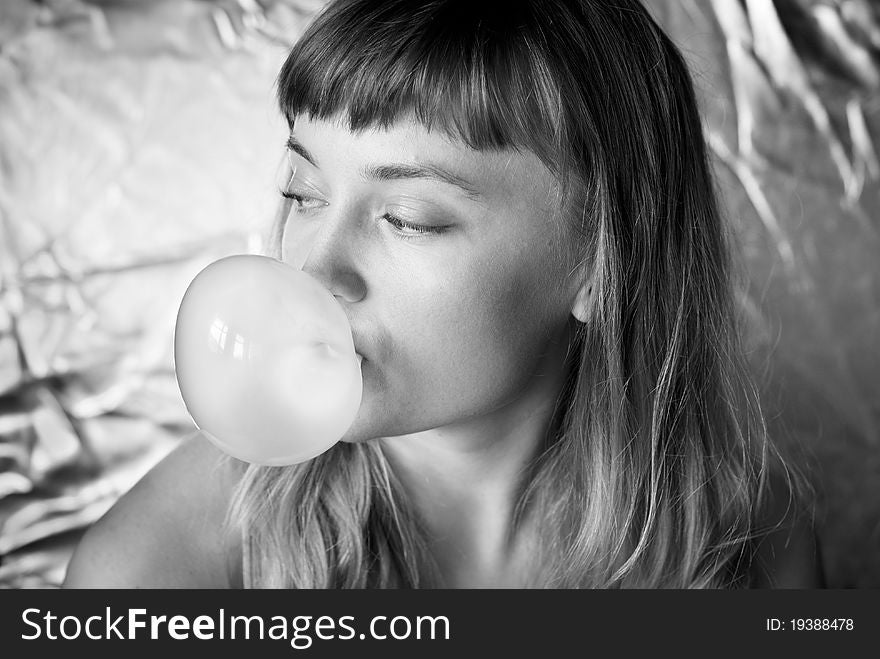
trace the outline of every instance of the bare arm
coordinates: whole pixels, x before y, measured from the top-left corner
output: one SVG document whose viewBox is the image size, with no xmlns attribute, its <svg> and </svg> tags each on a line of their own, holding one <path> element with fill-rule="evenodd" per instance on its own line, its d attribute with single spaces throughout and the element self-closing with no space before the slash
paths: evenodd
<svg viewBox="0 0 880 659">
<path fill-rule="evenodd" d="M 222 522 L 232 489 L 242 470 L 241 464 L 227 459 L 199 433 L 187 438 L 148 473 L 126 494 L 86 533 L 70 560 L 63 588 L 116 587 L 141 588 L 164 587 L 220 588 L 231 587 L 229 566 L 237 547 L 229 543 L 222 533 Z"/>
</svg>

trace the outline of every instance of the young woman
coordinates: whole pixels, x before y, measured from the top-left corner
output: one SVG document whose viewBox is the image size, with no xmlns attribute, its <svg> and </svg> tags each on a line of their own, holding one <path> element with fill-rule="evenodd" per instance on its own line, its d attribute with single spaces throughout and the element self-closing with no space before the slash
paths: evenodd
<svg viewBox="0 0 880 659">
<path fill-rule="evenodd" d="M 491 4 L 445 0 L 342 0 L 328 6 L 294 47 L 279 76 L 279 104 L 289 123 L 290 178 L 284 186 L 285 210 L 277 228 L 277 257 L 316 276 L 345 307 L 363 363 L 364 393 L 358 416 L 342 442 L 312 461 L 293 467 L 248 467 L 220 455 L 199 434 L 182 443 L 90 530 L 70 564 L 66 586 L 312 587 L 661 587 L 820 586 L 821 579 L 808 516 L 800 513 L 789 473 L 773 455 L 752 388 L 740 362 L 727 248 L 689 75 L 679 52 L 637 1 L 546 0 L 510 2 L 500 15 Z"/>
</svg>

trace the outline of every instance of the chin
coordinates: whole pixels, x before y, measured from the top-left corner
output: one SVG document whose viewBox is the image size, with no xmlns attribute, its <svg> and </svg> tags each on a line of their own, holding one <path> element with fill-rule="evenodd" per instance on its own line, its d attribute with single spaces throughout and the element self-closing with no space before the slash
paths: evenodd
<svg viewBox="0 0 880 659">
<path fill-rule="evenodd" d="M 353 444 L 362 443 L 381 436 L 381 432 L 376 432 L 375 424 L 372 421 L 371 416 L 362 405 L 354 421 L 339 441 L 345 443 Z"/>
<path fill-rule="evenodd" d="M 367 442 L 375 439 L 410 434 L 426 428 L 413 426 L 411 419 L 407 424 L 401 424 L 399 420 L 388 422 L 390 414 L 375 414 L 363 405 L 352 424 L 339 441 L 343 443 L 355 444 Z"/>
</svg>

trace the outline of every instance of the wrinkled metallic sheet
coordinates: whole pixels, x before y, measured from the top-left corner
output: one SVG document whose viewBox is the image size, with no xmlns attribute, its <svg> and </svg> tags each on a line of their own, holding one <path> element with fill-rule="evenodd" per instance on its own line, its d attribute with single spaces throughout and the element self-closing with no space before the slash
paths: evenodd
<svg viewBox="0 0 880 659">
<path fill-rule="evenodd" d="M 824 2 L 817 0 L 664 0 L 651 2 L 656 15 L 683 50 L 694 71 L 726 213 L 732 223 L 748 278 L 741 304 L 750 324 L 755 372 L 760 376 L 770 428 L 778 443 L 812 474 L 819 499 L 819 532 L 829 584 L 835 587 L 879 587 L 880 581 L 880 179 L 876 142 L 880 134 L 880 5 L 872 0 Z"/>
<path fill-rule="evenodd" d="M 186 286 L 200 268 L 221 255 L 255 249 L 277 202 L 276 171 L 287 134 L 273 101 L 273 81 L 287 50 L 319 5 L 301 0 L 200 2 L 193 0 L 153 2 L 58 0 L 47 3 L 7 0 L 0 6 L 0 559 L 0 584 L 17 588 L 59 585 L 70 553 L 81 533 L 192 427 L 175 386 L 171 355 L 174 316 Z"/>
<path fill-rule="evenodd" d="M 70 551 L 83 530 L 192 427 L 178 396 L 171 364 L 173 318 L 187 282 L 205 263 L 223 254 L 256 248 L 275 203 L 275 173 L 285 132 L 272 100 L 272 83 L 286 49 L 321 3 L 302 0 L 171 1 L 140 3 L 123 0 L 6 0 L 0 11 L 0 586 L 49 588 L 60 583 Z M 880 366 L 880 242 L 877 217 L 880 168 L 874 146 L 880 126 L 877 54 L 880 49 L 880 21 L 869 2 L 658 0 L 649 6 L 684 50 L 694 70 L 727 213 L 734 227 L 748 276 L 741 302 L 750 322 L 755 368 L 761 375 L 774 436 L 813 471 L 821 499 L 820 533 L 831 586 L 880 586 L 880 405 L 877 373 Z"/>
</svg>

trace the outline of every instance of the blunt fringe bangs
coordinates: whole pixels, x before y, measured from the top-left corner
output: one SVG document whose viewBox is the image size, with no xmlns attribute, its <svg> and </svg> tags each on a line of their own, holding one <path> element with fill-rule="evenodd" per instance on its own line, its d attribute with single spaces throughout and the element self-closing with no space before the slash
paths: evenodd
<svg viewBox="0 0 880 659">
<path fill-rule="evenodd" d="M 324 120 L 340 115 L 346 117 L 352 132 L 372 127 L 386 128 L 402 117 L 413 116 L 429 130 L 437 128 L 477 150 L 516 148 L 530 150 L 557 176 L 566 169 L 559 156 L 568 152 L 561 116 L 565 109 L 557 86 L 551 82 L 552 63 L 543 55 L 551 50 L 540 30 L 535 34 L 540 3 L 512 2 L 501 12 L 489 2 L 434 2 L 416 3 L 393 0 L 385 2 L 361 3 L 352 11 L 346 2 L 331 4 L 292 50 L 278 77 L 279 104 L 291 128 L 298 114 Z M 544 48 L 529 53 L 536 38 Z"/>
</svg>

